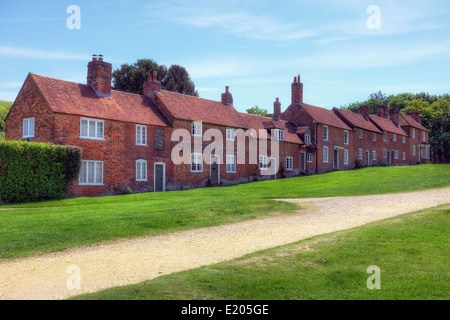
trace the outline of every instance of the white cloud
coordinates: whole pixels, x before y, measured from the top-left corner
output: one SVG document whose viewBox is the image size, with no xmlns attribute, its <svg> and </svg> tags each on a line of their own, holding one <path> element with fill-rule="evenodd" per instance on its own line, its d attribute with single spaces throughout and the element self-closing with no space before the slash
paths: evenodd
<svg viewBox="0 0 450 320">
<path fill-rule="evenodd" d="M 3 56 L 15 58 L 24 58 L 46 60 L 77 60 L 88 61 L 90 57 L 89 55 L 72 53 L 63 51 L 51 51 L 34 48 L 22 48 L 11 46 L 0 46 L 0 56 Z"/>
</svg>

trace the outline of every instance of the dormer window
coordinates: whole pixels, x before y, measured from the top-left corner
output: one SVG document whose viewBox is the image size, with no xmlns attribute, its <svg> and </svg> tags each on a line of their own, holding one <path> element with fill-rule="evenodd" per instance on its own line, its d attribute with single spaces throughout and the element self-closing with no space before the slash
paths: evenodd
<svg viewBox="0 0 450 320">
<path fill-rule="evenodd" d="M 311 136 L 309 132 L 307 132 L 306 134 L 305 132 L 304 140 L 305 144 L 311 144 Z"/>
<path fill-rule="evenodd" d="M 284 130 L 278 129 L 274 129 L 274 135 L 275 139 L 276 139 L 280 141 L 284 141 Z"/>
</svg>

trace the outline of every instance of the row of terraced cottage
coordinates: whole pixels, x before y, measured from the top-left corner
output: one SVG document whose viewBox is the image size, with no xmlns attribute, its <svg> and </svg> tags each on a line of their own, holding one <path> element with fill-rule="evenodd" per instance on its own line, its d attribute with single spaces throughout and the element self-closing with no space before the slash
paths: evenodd
<svg viewBox="0 0 450 320">
<path fill-rule="evenodd" d="M 421 125 L 418 112 L 406 115 L 394 110 L 388 111 L 386 106 L 379 106 L 377 115 L 369 114 L 368 107 L 362 107 L 359 114 L 336 108 L 330 110 L 303 103 L 303 85 L 297 75 L 291 86 L 292 92 L 291 103 L 283 113 L 277 97 L 274 103 L 274 114 L 272 118 L 238 112 L 233 106 L 232 96 L 227 86 L 219 102 L 162 90 L 155 74 L 150 75 L 145 83 L 142 95 L 111 90 L 111 77 L 112 65 L 95 56 L 88 64 L 87 84 L 79 84 L 29 73 L 6 119 L 6 140 L 27 140 L 77 146 L 82 147 L 82 165 L 79 179 L 70 183 L 68 196 L 95 196 L 116 194 L 129 187 L 135 192 L 177 190 L 212 185 L 223 185 L 247 182 L 257 179 L 276 178 L 350 169 L 358 165 L 403 165 L 429 162 L 428 130 Z M 173 149 L 179 145 L 181 137 L 171 137 L 179 128 L 192 137 L 192 146 L 180 153 L 189 159 L 181 164 L 173 160 Z M 216 148 L 205 154 L 210 143 L 202 137 L 209 129 L 218 129 L 223 135 L 223 149 Z M 243 151 L 237 147 L 235 134 L 240 128 L 247 133 Z M 244 160 L 236 161 L 239 151 L 244 153 Z M 275 140 L 279 144 L 276 153 L 272 147 Z M 193 142 L 200 137 L 200 145 L 195 148 Z M 256 144 L 256 156 L 252 153 Z"/>
</svg>

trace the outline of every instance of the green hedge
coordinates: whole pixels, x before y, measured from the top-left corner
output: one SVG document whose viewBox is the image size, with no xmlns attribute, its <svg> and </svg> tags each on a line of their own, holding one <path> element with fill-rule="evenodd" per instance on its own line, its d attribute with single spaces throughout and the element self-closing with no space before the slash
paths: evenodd
<svg viewBox="0 0 450 320">
<path fill-rule="evenodd" d="M 65 198 L 68 182 L 78 177 L 81 164 L 81 149 L 77 147 L 56 145 L 49 143 L 41 143 L 11 140 L 0 142 L 0 200 L 7 202 L 25 202 Z"/>
</svg>

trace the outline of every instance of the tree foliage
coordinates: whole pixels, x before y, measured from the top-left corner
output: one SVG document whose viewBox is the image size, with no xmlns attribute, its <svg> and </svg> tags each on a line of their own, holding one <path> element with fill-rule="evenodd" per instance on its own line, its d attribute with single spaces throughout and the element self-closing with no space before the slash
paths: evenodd
<svg viewBox="0 0 450 320">
<path fill-rule="evenodd" d="M 8 113 L 12 105 L 12 102 L 0 100 L 0 141 L 4 140 L 5 136 L 5 120 Z"/>
<path fill-rule="evenodd" d="M 157 80 L 161 82 L 161 89 L 191 95 L 198 96 L 195 86 L 188 73 L 184 67 L 177 65 L 172 65 L 168 70 L 165 65 L 161 65 L 150 59 L 139 59 L 133 64 L 122 64 L 121 67 L 113 71 L 112 75 L 113 81 L 113 88 L 116 90 L 140 94 L 143 94 L 143 83 L 147 80 L 147 76 L 155 71 L 157 72 Z"/>
<path fill-rule="evenodd" d="M 256 105 L 254 107 L 246 109 L 246 111 L 248 114 L 252 114 L 261 116 L 272 117 L 272 113 L 271 115 L 266 109 L 260 108 Z"/>
</svg>

